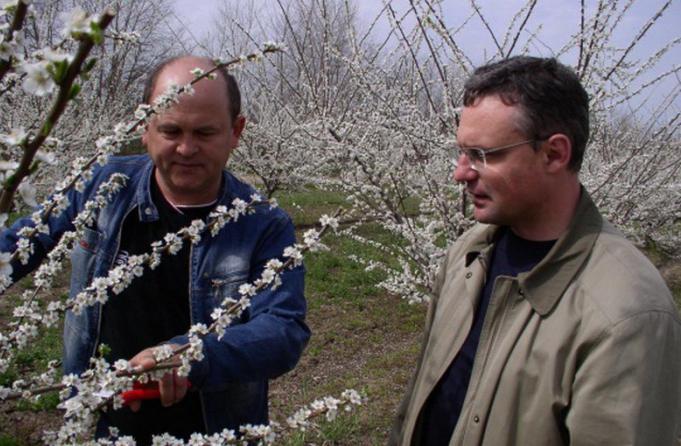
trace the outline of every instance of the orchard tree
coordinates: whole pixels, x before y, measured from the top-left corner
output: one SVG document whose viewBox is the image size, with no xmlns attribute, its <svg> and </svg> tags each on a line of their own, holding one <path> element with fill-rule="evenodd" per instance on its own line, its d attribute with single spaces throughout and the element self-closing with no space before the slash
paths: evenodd
<svg viewBox="0 0 681 446">
<path fill-rule="evenodd" d="M 316 179 L 335 169 L 324 162 L 324 146 L 328 136 L 325 129 L 338 117 L 348 113 L 356 98 L 355 85 L 351 85 L 349 68 L 344 58 L 353 56 L 353 43 L 351 39 L 357 26 L 356 8 L 352 3 L 339 0 L 281 0 L 257 11 L 252 2 L 248 8 L 236 7 L 235 2 L 224 2 L 219 16 L 203 47 L 210 55 L 216 51 L 229 55 L 238 54 L 243 48 L 272 35 L 285 46 L 286 50 L 271 57 L 262 64 L 245 66 L 237 76 L 244 92 L 246 114 L 248 121 L 241 145 L 234 155 L 234 168 L 259 180 L 268 196 L 281 189 L 315 183 Z"/>
<path fill-rule="evenodd" d="M 161 25 L 165 13 L 160 0 L 118 1 L 111 5 L 113 19 L 99 37 L 102 41 L 90 51 L 82 73 L 74 88 L 69 106 L 61 111 L 60 125 L 53 128 L 42 150 L 54 165 L 40 170 L 23 187 L 32 190 L 31 183 L 37 183 L 41 196 L 63 172 L 63 166 L 68 164 L 77 156 L 85 157 L 96 153 L 96 138 L 132 112 L 141 99 L 143 78 L 159 61 L 176 51 Z M 51 104 L 49 95 L 55 88 L 46 77 L 33 95 L 26 94 L 25 88 L 13 88 L 14 84 L 34 85 L 30 79 L 41 75 L 42 71 L 36 71 L 41 65 L 48 66 L 52 59 L 71 54 L 75 51 L 78 40 L 70 39 L 61 30 L 69 23 L 76 22 L 86 15 L 102 11 L 109 2 L 98 0 L 79 2 L 62 0 L 34 2 L 22 25 L 20 57 L 28 61 L 35 60 L 35 70 L 29 73 L 11 72 L 4 78 L 0 106 L 5 110 L 11 110 L 0 123 L 0 132 L 20 135 L 31 131 L 48 114 Z M 79 88 L 86 79 L 88 88 Z M 138 146 L 137 141 L 131 140 L 130 146 Z M 66 66 L 67 59 L 62 59 L 62 67 Z"/>
<path fill-rule="evenodd" d="M 260 180 L 270 194 L 281 187 L 308 184 L 343 190 L 351 202 L 355 219 L 377 221 L 403 242 L 385 245 L 373 240 L 364 240 L 385 251 L 390 262 L 365 262 L 369 268 L 383 268 L 389 275 L 381 285 L 412 301 L 427 300 L 434 275 L 446 247 L 470 225 L 470 205 L 450 176 L 455 166 L 452 150 L 464 81 L 477 64 L 528 52 L 557 57 L 574 67 L 590 95 L 592 131 L 581 179 L 608 218 L 641 242 L 653 241 L 671 249 L 678 244 L 676 233 L 681 210 L 678 96 L 681 89 L 677 80 L 662 101 L 653 101 L 654 88 L 678 76 L 679 66 L 669 65 L 669 56 L 681 42 L 681 36 L 643 53 L 639 48 L 670 13 L 671 0 L 658 2 L 633 28 L 635 1 L 602 0 L 574 5 L 574 23 L 564 23 L 563 43 L 552 49 L 541 38 L 542 25 L 535 16 L 542 0 L 529 0 L 518 9 L 499 33 L 485 11 L 476 1 L 458 8 L 457 23 L 444 13 L 445 2 L 433 0 L 411 0 L 400 8 L 389 1 L 363 26 L 358 23 L 356 9 L 352 1 L 298 0 L 287 2 L 279 1 L 264 12 L 251 12 L 243 25 L 226 7 L 221 22 L 239 45 L 266 29 L 278 31 L 277 38 L 287 43 L 286 52 L 260 66 L 247 68 L 244 77 L 264 87 L 261 94 L 250 94 L 250 121 L 237 162 Z M 461 37 L 469 29 L 482 30 L 492 48 L 488 54 L 474 54 Z M 360 239 L 353 227 L 345 229 L 350 236 Z M 345 27 L 339 38 L 338 25 Z"/>
</svg>

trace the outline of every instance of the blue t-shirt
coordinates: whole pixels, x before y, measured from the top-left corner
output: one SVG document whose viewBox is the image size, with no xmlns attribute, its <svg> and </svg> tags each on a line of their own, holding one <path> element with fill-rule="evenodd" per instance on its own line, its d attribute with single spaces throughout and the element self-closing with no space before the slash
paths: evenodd
<svg viewBox="0 0 681 446">
<path fill-rule="evenodd" d="M 498 231 L 496 244 L 493 251 L 485 285 L 482 291 L 480 300 L 475 311 L 472 327 L 462 347 L 430 395 L 420 414 L 422 421 L 421 444 L 429 446 L 448 445 L 457 422 L 459 418 L 469 383 L 475 356 L 486 312 L 493 292 L 495 279 L 499 276 L 509 276 L 514 277 L 523 272 L 530 271 L 549 251 L 556 241 L 532 241 L 523 239 L 517 236 L 509 228 L 505 227 Z"/>
</svg>

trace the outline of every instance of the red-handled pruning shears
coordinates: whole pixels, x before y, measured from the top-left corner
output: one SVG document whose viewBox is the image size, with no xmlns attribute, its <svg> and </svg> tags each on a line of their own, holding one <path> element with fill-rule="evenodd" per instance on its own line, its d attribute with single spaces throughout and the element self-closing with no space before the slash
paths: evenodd
<svg viewBox="0 0 681 446">
<path fill-rule="evenodd" d="M 122 392 L 120 396 L 123 398 L 123 405 L 129 405 L 131 402 L 145 400 L 159 399 L 160 397 L 159 385 L 157 381 L 150 381 L 146 383 L 141 383 L 135 380 L 132 390 Z M 98 392 L 98 395 L 104 398 L 108 398 L 113 394 L 110 392 Z M 187 381 L 188 388 L 191 388 L 191 383 Z"/>
</svg>

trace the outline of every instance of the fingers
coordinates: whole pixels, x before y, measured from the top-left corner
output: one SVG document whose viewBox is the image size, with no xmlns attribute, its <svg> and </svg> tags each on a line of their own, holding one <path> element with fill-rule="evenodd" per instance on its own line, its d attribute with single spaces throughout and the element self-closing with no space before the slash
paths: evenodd
<svg viewBox="0 0 681 446">
<path fill-rule="evenodd" d="M 175 384 L 176 402 L 180 401 L 186 396 L 189 386 L 187 377 L 177 376 L 175 369 L 173 372 L 175 379 Z"/>
<path fill-rule="evenodd" d="M 166 373 L 159 382 L 159 389 L 161 404 L 165 407 L 175 404 L 183 399 L 186 395 L 188 386 L 187 383 L 187 378 L 178 376 L 176 371 L 174 368 L 172 372 Z"/>
<path fill-rule="evenodd" d="M 151 369 L 156 366 L 156 359 L 155 359 L 153 347 L 141 351 L 131 359 L 130 359 L 129 363 L 133 370 L 140 372 L 145 371 Z"/>
<path fill-rule="evenodd" d="M 176 369 L 172 369 L 163 375 L 163 377 L 158 381 L 159 385 L 160 402 L 165 407 L 175 404 L 184 398 L 188 389 L 188 381 L 186 377 L 182 377 L 177 375 Z M 151 347 L 141 351 L 129 361 L 130 366 L 137 372 L 149 371 L 158 365 L 156 358 L 158 354 L 155 350 L 159 347 Z M 138 411 L 141 406 L 141 401 L 132 401 L 129 405 L 130 409 L 134 412 Z M 178 346 L 173 344 L 169 344 L 173 350 Z"/>
<path fill-rule="evenodd" d="M 159 382 L 160 399 L 162 406 L 167 407 L 175 403 L 175 393 L 174 374 L 174 370 L 173 372 L 164 374 L 162 378 Z"/>
</svg>

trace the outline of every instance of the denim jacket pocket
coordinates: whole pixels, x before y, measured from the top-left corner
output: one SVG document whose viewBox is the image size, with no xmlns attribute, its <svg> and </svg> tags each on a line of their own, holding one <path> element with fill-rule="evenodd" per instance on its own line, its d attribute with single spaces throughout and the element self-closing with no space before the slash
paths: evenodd
<svg viewBox="0 0 681 446">
<path fill-rule="evenodd" d="M 238 301 L 240 297 L 239 292 L 239 287 L 247 281 L 248 277 L 248 271 L 235 271 L 225 276 L 211 278 L 210 283 L 211 289 L 210 293 L 208 313 L 211 313 L 214 309 L 219 307 L 223 302 L 225 298 L 231 298 Z M 241 322 L 248 320 L 248 309 L 242 315 Z"/>
<path fill-rule="evenodd" d="M 72 252 L 71 259 L 72 264 L 71 285 L 71 295 L 73 296 L 87 286 L 93 277 L 96 263 L 95 260 L 98 250 L 103 239 L 103 233 L 92 229 L 85 228 L 82 236 L 77 243 Z"/>
</svg>

